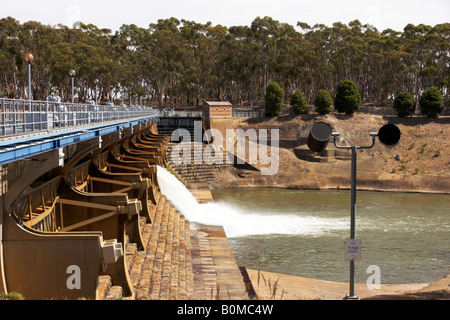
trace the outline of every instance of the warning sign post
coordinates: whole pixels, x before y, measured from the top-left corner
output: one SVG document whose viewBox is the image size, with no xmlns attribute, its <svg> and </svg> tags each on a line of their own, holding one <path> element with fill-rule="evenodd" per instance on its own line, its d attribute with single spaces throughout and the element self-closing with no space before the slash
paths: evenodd
<svg viewBox="0 0 450 320">
<path fill-rule="evenodd" d="M 357 239 L 349 239 L 345 240 L 345 260 L 352 261 L 360 261 L 361 259 L 361 240 Z"/>
</svg>

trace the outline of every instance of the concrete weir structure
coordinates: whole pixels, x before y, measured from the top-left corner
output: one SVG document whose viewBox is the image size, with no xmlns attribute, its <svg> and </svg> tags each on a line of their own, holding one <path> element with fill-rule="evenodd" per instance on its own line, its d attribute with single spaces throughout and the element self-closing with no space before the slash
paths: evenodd
<svg viewBox="0 0 450 320">
<path fill-rule="evenodd" d="M 6 167 L 11 174 L 5 179 L 9 186 L 3 190 L 2 198 L 1 269 L 0 285 L 3 292 L 18 292 L 28 299 L 53 298 L 95 298 L 99 274 L 109 274 L 115 283 L 121 286 L 126 294 L 131 294 L 131 285 L 127 274 L 123 251 L 127 241 L 136 242 L 140 249 L 144 247 L 138 226 L 139 218 L 144 216 L 147 222 L 152 219 L 149 213 L 150 201 L 155 205 L 156 165 L 164 163 L 166 157 L 164 144 L 167 139 L 156 134 L 156 118 L 121 131 L 116 131 L 53 151 L 46 152 L 20 162 L 16 162 Z M 19 175 L 9 168 L 19 167 Z"/>
<path fill-rule="evenodd" d="M 161 193 L 158 183 L 157 166 L 167 166 L 169 136 L 158 134 L 157 123 L 158 117 L 151 116 L 119 122 L 106 122 L 83 128 L 69 128 L 56 132 L 45 132 L 0 140 L 1 184 L 0 237 L 0 292 L 18 292 L 26 299 L 173 299 L 209 299 L 222 298 L 241 299 L 246 297 L 244 284 L 223 230 L 219 227 L 191 225 Z M 24 153 L 17 146 L 28 148 Z"/>
</svg>

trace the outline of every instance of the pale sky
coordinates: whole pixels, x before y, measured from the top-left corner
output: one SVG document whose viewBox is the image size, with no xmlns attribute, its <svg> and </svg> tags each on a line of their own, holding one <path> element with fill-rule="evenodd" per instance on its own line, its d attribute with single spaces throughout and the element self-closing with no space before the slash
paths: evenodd
<svg viewBox="0 0 450 320">
<path fill-rule="evenodd" d="M 341 22 L 347 24 L 351 21 L 357 19 L 363 24 L 368 23 L 375 26 L 380 32 L 388 28 L 400 31 L 409 23 L 417 25 L 421 23 L 433 26 L 440 23 L 450 22 L 450 0 L 345 0 L 193 0 L 81 0 L 77 1 L 73 0 L 0 0 L 0 19 L 10 16 L 23 23 L 30 20 L 38 21 L 47 25 L 56 25 L 60 23 L 71 27 L 75 21 L 80 21 L 86 24 L 91 23 L 100 28 L 108 28 L 114 31 L 119 29 L 122 24 L 135 24 L 140 27 L 148 27 L 149 23 L 154 23 L 159 19 L 174 17 L 178 19 L 192 20 L 201 23 L 211 21 L 214 26 L 220 24 L 225 26 L 248 25 L 258 16 L 262 17 L 269 16 L 278 21 L 288 23 L 295 27 L 298 21 L 305 22 L 312 26 L 318 22 L 330 26 L 335 22 Z"/>
</svg>

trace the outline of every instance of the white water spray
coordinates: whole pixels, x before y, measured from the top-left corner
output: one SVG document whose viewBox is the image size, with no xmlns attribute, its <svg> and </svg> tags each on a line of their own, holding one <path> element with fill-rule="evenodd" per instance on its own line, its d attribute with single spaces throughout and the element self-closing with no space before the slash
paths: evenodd
<svg viewBox="0 0 450 320">
<path fill-rule="evenodd" d="M 162 194 L 191 222 L 196 222 L 207 225 L 222 226 L 228 237 L 240 237 L 254 235 L 283 234 L 286 235 L 306 235 L 317 236 L 329 230 L 344 229 L 348 229 L 348 223 L 340 219 L 277 213 L 269 212 L 248 212 L 241 208 L 222 202 L 211 202 L 203 204 L 199 204 L 195 198 L 185 186 L 172 174 L 162 167 L 158 166 L 157 175 Z"/>
</svg>

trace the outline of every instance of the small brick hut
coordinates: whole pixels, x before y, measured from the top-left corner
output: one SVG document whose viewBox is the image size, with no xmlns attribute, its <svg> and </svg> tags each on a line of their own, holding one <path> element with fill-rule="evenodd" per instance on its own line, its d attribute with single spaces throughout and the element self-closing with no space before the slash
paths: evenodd
<svg viewBox="0 0 450 320">
<path fill-rule="evenodd" d="M 232 104 L 229 102 L 206 101 L 205 101 L 202 108 L 204 118 L 232 118 Z"/>
</svg>

